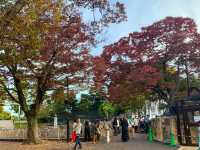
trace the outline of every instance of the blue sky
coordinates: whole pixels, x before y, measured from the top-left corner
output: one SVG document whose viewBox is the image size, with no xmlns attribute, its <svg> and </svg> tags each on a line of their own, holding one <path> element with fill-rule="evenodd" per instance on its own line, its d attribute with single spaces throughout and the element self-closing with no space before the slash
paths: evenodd
<svg viewBox="0 0 200 150">
<path fill-rule="evenodd" d="M 105 39 L 106 42 L 103 43 L 97 46 L 98 47 L 90 52 L 94 55 L 100 55 L 102 51 L 102 47 L 105 45 L 110 44 L 120 39 L 120 37 L 126 36 L 131 32 L 135 31 L 139 31 L 141 27 L 145 26 L 150 25 L 154 22 L 164 18 L 168 16 L 172 16 L 177 17 L 175 16 L 189 17 L 194 19 L 200 30 L 200 0 L 119 0 L 125 4 L 128 18 L 128 21 L 120 24 L 115 24 L 106 29 L 105 33 L 103 35 Z"/>
</svg>

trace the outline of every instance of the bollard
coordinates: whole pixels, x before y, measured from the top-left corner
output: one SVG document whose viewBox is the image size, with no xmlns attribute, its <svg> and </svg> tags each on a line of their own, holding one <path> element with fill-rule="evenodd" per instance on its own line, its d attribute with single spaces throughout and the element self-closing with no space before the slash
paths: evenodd
<svg viewBox="0 0 200 150">
<path fill-rule="evenodd" d="M 175 137 L 171 129 L 170 132 L 170 146 L 174 147 L 175 145 L 176 147 L 175 138 Z"/>
<path fill-rule="evenodd" d="M 153 140 L 152 130 L 153 129 L 149 128 L 148 135 L 148 140 L 151 144 Z"/>
</svg>

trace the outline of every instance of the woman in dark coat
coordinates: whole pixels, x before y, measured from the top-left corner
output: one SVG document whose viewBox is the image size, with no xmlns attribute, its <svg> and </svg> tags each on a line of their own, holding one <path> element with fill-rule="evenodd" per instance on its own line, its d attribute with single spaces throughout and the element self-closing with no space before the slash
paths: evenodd
<svg viewBox="0 0 200 150">
<path fill-rule="evenodd" d="M 91 137 L 90 132 L 90 125 L 88 120 L 86 120 L 85 123 L 85 131 L 84 129 L 85 133 L 84 136 L 85 134 L 85 139 L 84 137 L 85 141 L 86 142 L 90 141 L 91 138 L 90 135 Z"/>
<path fill-rule="evenodd" d="M 121 137 L 123 142 L 125 142 L 129 140 L 128 127 L 128 122 L 126 118 L 123 118 L 121 122 L 122 130 L 122 136 Z"/>
</svg>

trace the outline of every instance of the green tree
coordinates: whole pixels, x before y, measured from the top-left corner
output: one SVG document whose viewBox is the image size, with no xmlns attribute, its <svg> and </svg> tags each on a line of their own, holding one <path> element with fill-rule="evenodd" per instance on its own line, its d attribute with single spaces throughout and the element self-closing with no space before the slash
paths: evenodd
<svg viewBox="0 0 200 150">
<path fill-rule="evenodd" d="M 86 112 L 91 111 L 98 110 L 102 103 L 104 103 L 106 100 L 104 96 L 102 96 L 99 92 L 93 91 L 91 91 L 87 94 L 82 94 L 81 97 L 80 102 L 78 104 L 78 108 L 80 111 L 84 111 Z"/>
<path fill-rule="evenodd" d="M 101 104 L 99 108 L 99 112 L 105 117 L 108 119 L 110 117 L 116 112 L 116 106 L 114 105 L 110 102 L 105 102 Z"/>
<path fill-rule="evenodd" d="M 0 106 L 0 120 L 10 120 L 11 118 L 11 114 L 7 112 L 4 111 L 2 106 Z"/>
<path fill-rule="evenodd" d="M 78 105 L 78 109 L 81 111 L 87 112 L 91 110 L 93 105 L 93 97 L 92 99 L 91 95 L 87 94 L 82 94 L 81 97 L 80 103 Z"/>
</svg>

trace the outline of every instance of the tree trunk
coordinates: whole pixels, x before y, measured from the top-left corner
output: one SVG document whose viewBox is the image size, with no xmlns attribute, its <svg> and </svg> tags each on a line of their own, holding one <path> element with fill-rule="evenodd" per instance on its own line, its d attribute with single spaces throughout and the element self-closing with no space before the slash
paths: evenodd
<svg viewBox="0 0 200 150">
<path fill-rule="evenodd" d="M 40 143 L 40 140 L 38 130 L 38 126 L 37 117 L 35 116 L 31 116 L 31 115 L 27 117 L 28 126 L 27 129 L 27 143 L 31 143 L 36 144 Z"/>
</svg>

